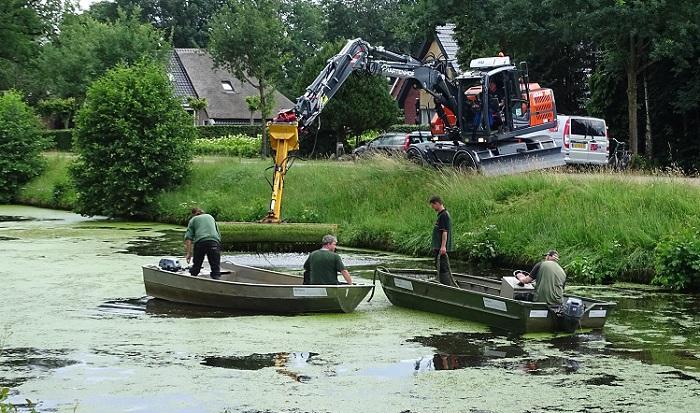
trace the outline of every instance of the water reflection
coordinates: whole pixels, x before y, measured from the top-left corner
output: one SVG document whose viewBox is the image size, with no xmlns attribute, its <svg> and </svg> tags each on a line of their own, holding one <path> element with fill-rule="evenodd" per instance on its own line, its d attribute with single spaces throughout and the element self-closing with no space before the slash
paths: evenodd
<svg viewBox="0 0 700 413">
<path fill-rule="evenodd" d="M 108 300 L 98 306 L 99 313 L 98 317 L 104 317 L 109 315 L 128 318 L 134 318 L 143 316 L 146 314 L 158 317 L 181 318 L 219 318 L 260 315 L 256 313 L 222 309 L 211 307 L 177 303 L 150 297 L 150 295 L 138 298 L 130 298 L 114 299 Z"/>
<path fill-rule="evenodd" d="M 700 372 L 700 296 L 654 291 L 643 291 L 626 288 L 604 287 L 576 287 L 574 291 L 596 298 L 614 301 L 618 303 L 616 310 L 612 313 L 603 332 L 597 335 L 581 336 L 572 336 L 568 345 L 572 351 L 605 354 L 619 357 L 636 359 L 644 363 L 666 365 L 690 371 Z M 559 345 L 566 345 L 563 341 L 559 341 Z"/>
<path fill-rule="evenodd" d="M 29 380 L 47 373 L 51 371 L 79 363 L 78 361 L 72 360 L 65 357 L 70 351 L 66 349 L 40 349 L 29 347 L 0 349 L 0 388 L 5 387 L 11 388 L 16 387 Z"/>
<path fill-rule="evenodd" d="M 36 220 L 36 218 L 20 216 L 16 216 L 0 215 L 0 222 L 14 222 L 31 221 Z"/>
<path fill-rule="evenodd" d="M 272 367 L 276 368 L 277 372 L 289 377 L 298 382 L 308 382 L 311 378 L 307 375 L 301 374 L 290 370 L 290 368 L 297 369 L 303 368 L 307 363 L 311 362 L 313 357 L 318 356 L 318 353 L 308 352 L 278 352 L 280 353 L 253 354 L 245 356 L 231 356 L 227 357 L 213 356 L 205 357 L 201 364 L 207 366 L 239 370 L 259 370 L 265 368 Z"/>
<path fill-rule="evenodd" d="M 451 370 L 487 366 L 492 366 L 509 370 L 520 370 L 532 375 L 567 373 L 573 373 L 581 368 L 579 361 L 569 357 L 561 357 L 557 356 L 534 358 L 529 356 L 523 347 L 525 342 L 509 340 L 495 334 L 483 333 L 466 333 L 452 332 L 434 335 L 415 337 L 406 341 L 420 343 L 426 346 L 433 347 L 438 351 L 426 362 L 425 358 L 416 361 L 416 371 L 445 370 Z"/>
</svg>

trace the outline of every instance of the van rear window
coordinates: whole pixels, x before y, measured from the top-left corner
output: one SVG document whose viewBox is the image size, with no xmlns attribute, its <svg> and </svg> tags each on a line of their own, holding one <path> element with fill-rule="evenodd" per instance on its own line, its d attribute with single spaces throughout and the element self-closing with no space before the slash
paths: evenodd
<svg viewBox="0 0 700 413">
<path fill-rule="evenodd" d="M 605 125 L 603 121 L 587 119 L 581 119 L 571 118 L 571 135 L 594 136 L 605 136 Z"/>
</svg>

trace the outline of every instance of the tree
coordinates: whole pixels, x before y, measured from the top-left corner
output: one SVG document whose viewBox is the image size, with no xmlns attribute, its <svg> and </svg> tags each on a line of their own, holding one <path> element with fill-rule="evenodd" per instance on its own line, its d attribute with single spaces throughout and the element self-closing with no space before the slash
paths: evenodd
<svg viewBox="0 0 700 413">
<path fill-rule="evenodd" d="M 287 26 L 290 39 L 289 44 L 289 58 L 285 65 L 284 76 L 279 83 L 278 90 L 287 96 L 298 96 L 304 92 L 294 89 L 302 72 L 306 60 L 313 56 L 320 47 L 326 37 L 323 9 L 313 0 L 283 0 L 282 16 Z"/>
<path fill-rule="evenodd" d="M 172 87 L 162 66 L 146 62 L 130 67 L 120 66 L 110 71 L 90 86 L 85 103 L 76 116 L 76 126 L 74 134 L 78 157 L 71 169 L 76 188 L 78 212 L 88 215 L 104 215 L 112 217 L 127 217 L 148 218 L 154 216 L 154 204 L 158 194 L 181 183 L 189 172 L 192 155 L 192 141 L 197 133 L 188 114 L 184 111 L 179 100 L 174 97 Z"/>
<path fill-rule="evenodd" d="M 259 93 L 262 121 L 262 156 L 269 156 L 269 139 L 267 135 L 266 121 L 271 115 L 270 104 L 271 94 L 283 75 L 282 70 L 288 59 L 289 41 L 288 34 L 281 16 L 281 3 L 277 0 L 232 0 L 213 18 L 209 50 L 217 65 L 228 69 L 238 78 L 247 82 L 257 89 Z"/>
<path fill-rule="evenodd" d="M 250 111 L 250 124 L 253 125 L 254 123 L 254 112 L 258 111 L 260 108 L 260 101 L 259 96 L 246 96 L 245 100 L 249 111 Z"/>
<path fill-rule="evenodd" d="M 411 53 L 412 39 L 405 41 L 406 36 L 397 36 L 401 26 L 409 23 L 409 19 L 404 18 L 406 9 L 417 3 L 415 0 L 347 0 L 343 1 L 331 0 L 322 0 L 321 4 L 326 18 L 326 41 L 348 40 L 360 37 L 372 44 L 380 45 L 392 51 Z"/>
<path fill-rule="evenodd" d="M 192 108 L 194 112 L 193 116 L 195 125 L 199 125 L 199 120 L 200 112 L 206 109 L 207 105 L 207 101 L 206 98 L 200 98 L 188 97 L 187 100 L 188 105 Z"/>
<path fill-rule="evenodd" d="M 30 60 L 38 51 L 38 45 L 36 40 L 43 33 L 44 25 L 35 8 L 38 2 L 34 0 L 5 0 L 0 3 L 0 31 L 2 39 L 0 43 L 0 91 L 17 85 L 17 78 L 21 70 L 21 66 Z"/>
<path fill-rule="evenodd" d="M 587 30 L 570 30 L 571 22 L 577 20 L 569 8 L 555 0 L 553 6 L 543 13 L 538 0 L 520 0 L 503 3 L 495 0 L 469 1 L 462 0 L 464 13 L 454 19 L 457 25 L 456 38 L 460 46 L 458 58 L 462 67 L 468 67 L 470 59 L 483 56 L 494 56 L 500 51 L 511 57 L 513 62 L 527 61 L 531 80 L 554 90 L 558 112 L 568 114 L 582 114 L 585 110 L 586 99 L 589 94 L 588 80 L 590 72 L 596 67 L 595 48 L 591 43 Z"/>
<path fill-rule="evenodd" d="M 132 64 L 143 59 L 165 62 L 170 48 L 164 43 L 162 34 L 149 24 L 140 23 L 135 15 L 120 14 L 116 21 L 107 23 L 100 22 L 87 15 L 67 15 L 62 22 L 59 36 L 44 47 L 36 63 L 41 77 L 45 82 L 44 86 L 50 96 L 64 97 L 73 97 L 81 101 L 89 84 L 110 69 L 119 64 Z"/>
<path fill-rule="evenodd" d="M 39 120 L 28 105 L 24 103 L 20 94 L 14 90 L 0 94 L 0 154 L 0 187 L 4 189 L 0 193 L 0 202 L 5 203 L 13 201 L 18 193 L 22 185 L 42 172 L 44 165 L 41 152 L 46 146 L 46 142 L 42 139 Z"/>
<path fill-rule="evenodd" d="M 203 48 L 207 46 L 209 35 L 209 21 L 227 1 L 225 0 L 117 0 L 113 2 L 105 1 L 93 4 L 88 11 L 95 18 L 101 21 L 114 21 L 119 8 L 129 11 L 136 10 L 141 21 L 145 23 L 149 23 L 169 36 L 174 47 L 191 48 Z"/>
<path fill-rule="evenodd" d="M 335 142 L 345 143 L 349 134 L 357 136 L 368 130 L 383 129 L 399 121 L 400 112 L 396 102 L 389 93 L 389 86 L 385 78 L 356 72 L 349 77 L 337 93 L 329 100 L 320 116 L 321 128 L 317 137 L 319 145 L 317 145 L 318 150 L 323 153 L 335 150 Z M 327 61 L 342 49 L 344 42 L 332 44 L 327 44 L 312 58 L 307 63 L 300 79 L 300 85 L 309 85 L 325 66 Z M 303 140 L 302 150 L 308 152 L 312 150 L 308 145 L 309 140 Z"/>
<path fill-rule="evenodd" d="M 61 126 L 65 129 L 69 128 L 70 121 L 77 107 L 75 98 L 50 98 L 39 101 L 37 107 L 41 114 L 52 118 L 61 122 Z"/>
<path fill-rule="evenodd" d="M 671 2 L 661 0 L 652 1 L 598 0 L 596 1 L 579 1 L 573 6 L 567 6 L 573 9 L 579 8 L 583 15 L 579 22 L 579 31 L 592 26 L 596 28 L 590 32 L 600 47 L 603 58 L 612 64 L 621 67 L 625 75 L 626 83 L 628 130 L 631 151 L 636 154 L 640 152 L 639 137 L 639 81 L 651 66 L 665 57 L 671 58 L 682 64 L 689 64 L 681 61 L 685 58 L 696 62 L 697 54 L 688 56 L 686 48 L 694 49 L 688 41 L 689 33 L 697 32 L 698 3 L 690 0 Z"/>
</svg>

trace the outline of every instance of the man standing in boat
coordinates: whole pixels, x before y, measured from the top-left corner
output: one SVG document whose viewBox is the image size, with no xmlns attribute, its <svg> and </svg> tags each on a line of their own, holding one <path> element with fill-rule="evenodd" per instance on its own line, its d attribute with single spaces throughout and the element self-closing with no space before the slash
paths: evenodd
<svg viewBox="0 0 700 413">
<path fill-rule="evenodd" d="M 210 215 L 205 213 L 201 208 L 196 207 L 191 210 L 192 217 L 189 221 L 185 236 L 185 246 L 186 258 L 187 264 L 194 257 L 193 263 L 190 269 L 190 275 L 197 277 L 202 267 L 204 256 L 206 255 L 211 270 L 210 275 L 212 279 L 220 279 L 221 236 L 214 218 Z"/>
<path fill-rule="evenodd" d="M 554 306 L 558 306 L 562 304 L 564 296 L 564 287 L 566 279 L 566 275 L 563 269 L 558 263 L 559 255 L 556 250 L 551 250 L 544 256 L 544 260 L 536 264 L 530 273 L 520 272 L 515 274 L 516 278 L 523 284 L 535 282 L 536 280 L 535 289 L 534 301 L 539 302 L 545 302 L 550 305 Z"/>
<path fill-rule="evenodd" d="M 347 284 L 352 285 L 352 280 L 350 275 L 342 261 L 341 257 L 335 252 L 337 244 L 337 238 L 332 235 L 325 235 L 322 239 L 322 248 L 311 253 L 304 264 L 304 284 L 321 285 L 338 285 L 337 273 L 341 273 Z"/>
<path fill-rule="evenodd" d="M 442 199 L 438 196 L 432 196 L 429 201 L 430 205 L 437 214 L 437 219 L 434 226 L 432 236 L 432 247 L 435 261 L 435 265 L 440 283 L 451 286 L 458 286 L 452 277 L 448 254 L 448 252 L 453 251 L 452 230 L 451 218 L 448 212 L 445 208 Z"/>
</svg>

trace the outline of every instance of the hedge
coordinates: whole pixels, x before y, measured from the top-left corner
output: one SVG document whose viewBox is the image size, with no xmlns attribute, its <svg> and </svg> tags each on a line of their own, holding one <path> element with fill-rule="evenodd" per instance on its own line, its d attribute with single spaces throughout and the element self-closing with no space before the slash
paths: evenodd
<svg viewBox="0 0 700 413">
<path fill-rule="evenodd" d="M 261 133 L 261 129 L 260 125 L 240 124 L 234 125 L 214 125 L 198 126 L 197 129 L 201 138 L 217 138 L 232 135 L 247 135 L 252 137 L 256 137 Z"/>
</svg>

